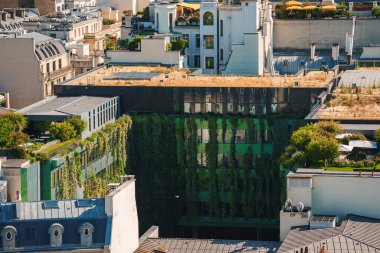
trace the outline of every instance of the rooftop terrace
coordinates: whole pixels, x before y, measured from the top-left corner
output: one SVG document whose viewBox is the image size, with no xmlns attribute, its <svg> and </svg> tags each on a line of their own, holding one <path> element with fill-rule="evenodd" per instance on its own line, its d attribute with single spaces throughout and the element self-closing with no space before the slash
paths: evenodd
<svg viewBox="0 0 380 253">
<path fill-rule="evenodd" d="M 334 79 L 334 73 L 331 71 L 327 74 L 321 71 L 311 71 L 305 76 L 301 75 L 297 76 L 256 77 L 230 76 L 213 76 L 203 75 L 193 76 L 190 71 L 186 70 L 170 69 L 162 67 L 125 66 L 124 66 L 115 66 L 108 68 L 104 67 L 87 73 L 63 83 L 65 85 L 85 85 L 108 86 L 149 86 L 172 87 L 262 87 L 287 87 L 318 88 L 325 87 Z"/>
<path fill-rule="evenodd" d="M 380 88 L 361 88 L 357 93 L 355 89 L 346 88 L 342 87 L 343 88 L 338 88 L 334 91 L 332 99 L 327 103 L 322 105 L 310 119 L 353 120 L 380 120 Z"/>
</svg>

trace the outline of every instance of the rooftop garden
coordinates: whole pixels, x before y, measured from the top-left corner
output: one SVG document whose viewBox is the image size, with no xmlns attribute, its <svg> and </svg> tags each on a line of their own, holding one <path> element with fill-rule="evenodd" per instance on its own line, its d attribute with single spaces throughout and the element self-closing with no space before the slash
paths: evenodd
<svg viewBox="0 0 380 253">
<path fill-rule="evenodd" d="M 376 144 L 380 142 L 380 129 L 375 131 L 373 136 L 366 136 L 362 134 L 354 133 L 347 133 L 343 134 L 343 130 L 338 123 L 330 121 L 321 121 L 314 124 L 309 124 L 296 130 L 291 137 L 289 144 L 280 158 L 280 162 L 285 168 L 294 169 L 299 167 L 312 168 L 321 168 L 332 171 L 380 171 L 380 155 Z M 356 143 L 350 141 L 359 141 L 359 145 Z M 364 145 L 373 145 L 371 147 Z"/>
<path fill-rule="evenodd" d="M 180 5 L 177 8 L 177 16 L 176 25 L 199 25 L 200 21 L 200 14 L 199 9 L 189 7 L 185 7 Z"/>
<path fill-rule="evenodd" d="M 303 3 L 295 1 L 289 1 L 282 4 L 276 6 L 275 10 L 276 18 L 281 19 L 310 19 L 333 18 L 348 18 L 352 15 L 347 8 L 344 3 L 342 4 L 322 6 L 320 4 L 316 4 L 316 5 L 306 2 Z"/>
<path fill-rule="evenodd" d="M 114 19 L 112 19 L 104 18 L 102 22 L 103 22 L 103 25 L 111 25 L 116 23 L 117 21 Z"/>
</svg>

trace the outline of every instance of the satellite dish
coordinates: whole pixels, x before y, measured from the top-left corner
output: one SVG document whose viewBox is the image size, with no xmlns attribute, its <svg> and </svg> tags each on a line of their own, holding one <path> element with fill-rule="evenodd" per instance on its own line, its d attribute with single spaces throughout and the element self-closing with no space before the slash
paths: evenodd
<svg viewBox="0 0 380 253">
<path fill-rule="evenodd" d="M 292 199 L 290 198 L 288 198 L 285 203 L 284 208 L 286 211 L 291 211 L 292 209 Z"/>
<path fill-rule="evenodd" d="M 297 206 L 297 210 L 298 212 L 302 212 L 304 209 L 304 203 L 303 202 L 299 202 Z"/>
</svg>

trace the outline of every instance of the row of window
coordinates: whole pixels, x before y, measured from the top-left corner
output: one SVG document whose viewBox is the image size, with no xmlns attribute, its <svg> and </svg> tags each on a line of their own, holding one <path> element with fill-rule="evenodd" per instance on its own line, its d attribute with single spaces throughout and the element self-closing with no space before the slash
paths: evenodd
<svg viewBox="0 0 380 253">
<path fill-rule="evenodd" d="M 260 139 L 261 132 L 256 129 L 253 129 L 253 135 L 251 138 L 247 130 L 236 130 L 235 139 L 235 143 L 238 144 L 252 144 L 257 143 L 257 140 Z M 232 130 L 231 129 L 227 129 L 223 141 L 223 130 L 218 128 L 217 133 L 217 139 L 218 143 L 222 144 L 223 143 L 231 143 L 232 134 Z M 197 139 L 199 143 L 208 143 L 209 141 L 209 129 L 198 129 L 197 132 Z M 264 128 L 263 135 L 264 142 L 268 142 L 269 140 L 269 130 Z M 252 140 L 249 139 L 252 138 Z"/>
<path fill-rule="evenodd" d="M 185 102 L 184 105 L 184 113 L 240 113 L 248 113 L 254 115 L 257 113 L 262 114 L 267 114 L 267 107 L 263 106 L 260 111 L 256 111 L 256 107 L 255 104 L 248 104 L 226 103 L 195 103 Z M 276 113 L 278 105 L 274 103 L 272 103 L 270 109 L 271 109 L 271 113 Z M 224 112 L 223 110 L 223 104 L 226 104 L 226 108 Z"/>
<path fill-rule="evenodd" d="M 106 103 L 97 107 L 97 108 L 92 110 L 88 112 L 88 121 L 89 131 L 95 130 L 96 129 L 104 125 L 110 121 L 115 119 L 117 115 L 117 99 L 115 98 Z"/>
<path fill-rule="evenodd" d="M 74 30 L 74 36 L 76 39 L 77 35 L 79 37 L 84 36 L 85 33 L 94 32 L 98 31 L 98 23 L 95 23 L 95 24 L 83 26 L 83 27 L 76 28 L 72 29 Z"/>
<path fill-rule="evenodd" d="M 49 63 L 49 62 L 45 65 L 41 65 L 41 72 L 46 73 L 50 73 L 54 71 L 58 70 L 62 68 L 62 59 L 58 59 L 58 60 L 53 61 Z M 46 66 L 46 72 L 44 67 L 44 66 Z"/>
</svg>

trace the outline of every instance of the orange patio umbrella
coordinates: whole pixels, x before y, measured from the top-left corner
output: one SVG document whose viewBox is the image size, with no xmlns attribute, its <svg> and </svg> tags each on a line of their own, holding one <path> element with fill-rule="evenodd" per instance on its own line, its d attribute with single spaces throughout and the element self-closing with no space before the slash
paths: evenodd
<svg viewBox="0 0 380 253">
<path fill-rule="evenodd" d="M 289 7 L 288 7 L 285 9 L 289 11 L 294 10 L 302 10 L 302 7 L 300 6 L 291 6 Z"/>
<path fill-rule="evenodd" d="M 301 6 L 302 4 L 303 3 L 296 1 L 292 0 L 285 3 L 285 5 L 289 7 L 290 6 Z"/>
<path fill-rule="evenodd" d="M 301 9 L 306 10 L 312 10 L 318 7 L 310 5 L 309 6 L 305 6 Z"/>
<path fill-rule="evenodd" d="M 325 5 L 327 6 L 322 6 L 322 11 L 332 11 L 336 10 L 336 6 L 330 5 Z"/>
</svg>

